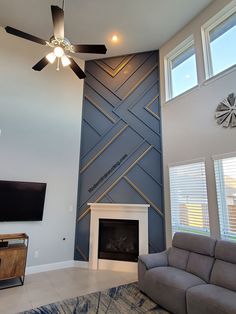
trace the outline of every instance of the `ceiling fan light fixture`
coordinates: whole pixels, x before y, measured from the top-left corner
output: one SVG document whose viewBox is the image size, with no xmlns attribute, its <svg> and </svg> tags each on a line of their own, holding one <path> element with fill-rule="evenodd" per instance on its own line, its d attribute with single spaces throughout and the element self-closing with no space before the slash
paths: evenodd
<svg viewBox="0 0 236 314">
<path fill-rule="evenodd" d="M 64 51 L 62 47 L 58 46 L 54 48 L 54 53 L 56 56 L 56 57 L 60 58 L 64 55 Z"/>
<path fill-rule="evenodd" d="M 71 64 L 71 62 L 69 58 L 65 55 L 64 54 L 61 58 L 61 60 L 63 67 L 65 67 Z"/>
<path fill-rule="evenodd" d="M 64 4 L 65 0 L 61 0 L 63 1 L 62 9 L 61 7 L 55 5 L 51 5 L 51 11 L 53 26 L 53 34 L 49 40 L 47 41 L 38 37 L 9 26 L 5 27 L 6 32 L 10 34 L 45 46 L 49 46 L 54 52 L 49 53 L 36 63 L 32 68 L 32 69 L 36 71 L 40 71 L 46 67 L 49 63 L 53 63 L 57 60 L 57 70 L 59 70 L 60 62 L 64 67 L 68 65 L 71 69 L 79 79 L 84 79 L 86 76 L 82 69 L 80 67 L 70 55 L 70 54 L 79 53 L 106 54 L 107 49 L 104 44 L 71 44 L 69 40 L 64 36 Z"/>
<path fill-rule="evenodd" d="M 49 53 L 46 57 L 48 61 L 52 64 L 53 64 L 56 58 L 56 56 L 54 52 L 50 52 L 52 53 Z"/>
</svg>

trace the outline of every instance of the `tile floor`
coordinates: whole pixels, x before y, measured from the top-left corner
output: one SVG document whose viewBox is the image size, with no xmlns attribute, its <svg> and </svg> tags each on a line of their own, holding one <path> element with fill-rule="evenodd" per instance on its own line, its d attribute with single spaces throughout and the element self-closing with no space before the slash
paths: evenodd
<svg viewBox="0 0 236 314">
<path fill-rule="evenodd" d="M 66 269 L 58 270 L 35 274 L 26 276 L 24 286 L 1 290 L 0 291 L 0 314 L 13 314 L 53 302 L 90 293 L 93 292 L 103 290 L 115 286 L 131 282 L 137 281 L 137 274 L 133 273 L 125 273 L 101 270 L 97 271 L 78 268 L 68 268 Z"/>
</svg>

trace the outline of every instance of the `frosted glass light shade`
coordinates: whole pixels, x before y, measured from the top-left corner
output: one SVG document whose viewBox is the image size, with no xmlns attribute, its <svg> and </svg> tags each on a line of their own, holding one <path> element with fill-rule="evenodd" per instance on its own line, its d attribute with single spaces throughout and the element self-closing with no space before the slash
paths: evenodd
<svg viewBox="0 0 236 314">
<path fill-rule="evenodd" d="M 71 65 L 71 62 L 67 56 L 65 55 L 64 54 L 61 58 L 62 65 L 65 67 L 69 65 L 70 63 Z"/>
<path fill-rule="evenodd" d="M 64 54 L 64 50 L 60 47 L 59 46 L 54 48 L 54 54 L 57 55 L 55 56 L 59 58 L 63 56 Z"/>
<path fill-rule="evenodd" d="M 52 64 L 53 64 L 56 58 L 56 54 L 55 56 L 54 52 L 50 52 L 52 53 L 49 53 L 46 57 L 48 61 Z"/>
</svg>

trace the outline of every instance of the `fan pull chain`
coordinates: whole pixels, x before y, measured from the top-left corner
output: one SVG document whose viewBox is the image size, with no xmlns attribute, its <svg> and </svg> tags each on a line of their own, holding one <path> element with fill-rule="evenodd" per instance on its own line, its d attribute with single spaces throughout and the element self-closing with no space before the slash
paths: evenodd
<svg viewBox="0 0 236 314">
<path fill-rule="evenodd" d="M 59 71 L 60 69 L 60 58 L 57 58 L 57 66 L 56 70 Z"/>
</svg>

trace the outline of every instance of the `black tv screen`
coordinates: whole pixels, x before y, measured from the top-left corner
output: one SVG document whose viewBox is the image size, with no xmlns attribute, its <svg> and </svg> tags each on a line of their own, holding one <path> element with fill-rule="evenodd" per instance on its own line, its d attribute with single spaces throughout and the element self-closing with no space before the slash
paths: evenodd
<svg viewBox="0 0 236 314">
<path fill-rule="evenodd" d="M 44 202 L 45 198 L 46 188 L 46 183 L 23 182 L 13 181 L 0 181 L 0 221 L 41 221 L 43 217 Z"/>
</svg>

